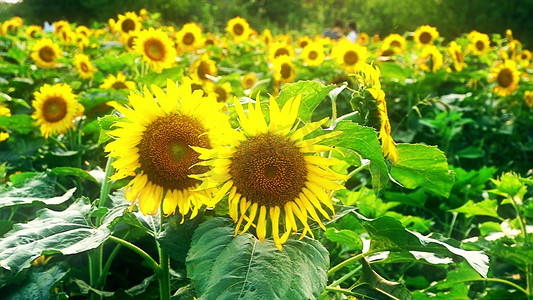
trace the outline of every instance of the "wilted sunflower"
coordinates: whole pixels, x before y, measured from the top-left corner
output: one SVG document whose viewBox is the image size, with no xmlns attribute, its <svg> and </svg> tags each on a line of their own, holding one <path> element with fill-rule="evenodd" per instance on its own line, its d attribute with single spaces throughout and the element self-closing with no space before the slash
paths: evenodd
<svg viewBox="0 0 533 300">
<path fill-rule="evenodd" d="M 120 14 L 118 15 L 118 19 L 115 24 L 115 31 L 121 33 L 119 34 L 127 33 L 131 31 L 138 31 L 142 29 L 141 18 L 134 12 L 126 12 L 124 15 Z"/>
<path fill-rule="evenodd" d="M 359 45 L 360 44 L 354 44 L 347 40 L 343 38 L 338 44 L 333 47 L 331 55 L 343 69 L 349 72 L 353 72 L 355 67 L 356 69 L 366 62 L 367 56 L 367 48 Z"/>
<path fill-rule="evenodd" d="M 51 39 L 46 38 L 40 40 L 35 43 L 32 49 L 31 57 L 37 66 L 44 68 L 50 68 L 55 67 L 59 65 L 55 60 L 61 57 L 61 50 L 58 45 L 54 43 Z"/>
<path fill-rule="evenodd" d="M 44 32 L 42 27 L 40 26 L 35 25 L 31 25 L 27 27 L 25 31 L 26 36 L 30 39 L 32 39 L 44 36 Z"/>
<path fill-rule="evenodd" d="M 194 82 L 202 82 L 211 80 L 208 76 L 217 76 L 217 70 L 215 61 L 211 60 L 208 55 L 209 54 L 205 53 L 191 64 L 189 71 L 189 75 Z"/>
<path fill-rule="evenodd" d="M 35 100 L 32 101 L 32 105 L 36 111 L 32 114 L 32 118 L 36 120 L 36 125 L 40 126 L 40 130 L 42 135 L 47 139 L 51 134 L 60 133 L 64 133 L 74 126 L 73 122 L 75 118 L 83 114 L 84 108 L 76 99 L 77 96 L 73 93 L 71 88 L 68 84 L 60 83 L 51 86 L 47 84 L 44 84 L 39 91 L 34 92 Z"/>
<path fill-rule="evenodd" d="M 455 70 L 459 72 L 467 65 L 464 61 L 464 54 L 460 45 L 459 45 L 454 41 L 452 41 L 447 48 L 447 51 L 452 60 Z"/>
<path fill-rule="evenodd" d="M 244 18 L 240 17 L 237 17 L 230 19 L 227 24 L 226 31 L 232 36 L 234 41 L 239 43 L 243 41 L 248 40 L 250 33 L 250 27 L 248 23 Z"/>
<path fill-rule="evenodd" d="M 94 71 L 96 71 L 97 70 L 90 60 L 89 56 L 88 56 L 84 54 L 78 53 L 74 55 L 74 65 L 76 70 L 82 79 L 92 79 L 94 76 Z"/>
<path fill-rule="evenodd" d="M 171 67 L 175 60 L 176 56 L 176 50 L 167 34 L 160 29 L 156 29 L 150 28 L 150 29 L 139 32 L 136 39 L 134 41 L 134 51 L 142 55 L 144 61 L 150 65 L 153 70 L 158 73 L 161 73 L 163 69 Z"/>
<path fill-rule="evenodd" d="M 274 72 L 273 70 L 274 81 L 284 84 L 285 83 L 289 83 L 294 81 L 296 77 L 295 70 L 295 66 L 290 57 L 286 55 L 282 55 L 273 60 L 273 64 Z"/>
<path fill-rule="evenodd" d="M 406 47 L 406 40 L 404 36 L 397 34 L 391 34 L 384 38 L 382 45 L 381 46 L 381 50 L 384 52 L 388 50 L 390 50 L 392 55 L 393 54 L 399 54 L 404 52 Z"/>
<path fill-rule="evenodd" d="M 107 78 L 106 78 L 100 86 L 100 88 L 109 89 L 121 90 L 123 89 L 132 90 L 136 88 L 136 84 L 132 81 L 128 81 L 125 75 L 121 72 L 119 72 L 116 77 L 112 74 L 109 74 Z"/>
<path fill-rule="evenodd" d="M 436 28 L 428 25 L 421 25 L 414 33 L 414 40 L 416 44 L 417 48 L 433 44 L 433 42 L 439 35 L 439 33 Z"/>
<path fill-rule="evenodd" d="M 216 102 L 215 97 L 204 97 L 201 91 L 191 92 L 190 80 L 184 79 L 184 83 L 178 87 L 173 81 L 167 80 L 166 92 L 152 84 L 152 94 L 146 86 L 144 90 L 144 97 L 131 92 L 129 98 L 132 108 L 117 106 L 118 110 L 124 115 L 125 119 L 116 123 L 118 128 L 108 133 L 117 139 L 104 147 L 111 157 L 117 157 L 117 161 L 113 162 L 116 172 L 110 179 L 119 179 L 129 176 L 135 176 L 125 187 L 125 196 L 128 201 L 132 201 L 132 206 L 136 203 L 143 214 L 156 214 L 162 204 L 162 212 L 167 215 L 177 212 L 184 216 L 191 210 L 191 219 L 198 213 L 198 209 L 211 198 L 211 189 L 197 191 L 199 181 L 188 176 L 206 172 L 208 167 L 197 165 L 200 161 L 197 153 L 190 147 L 200 147 L 208 149 L 217 146 L 223 138 L 221 131 L 231 131 L 227 117 L 219 112 L 222 105 Z"/>
<path fill-rule="evenodd" d="M 271 43 L 268 47 L 268 57 L 270 62 L 272 62 L 278 57 L 284 55 L 286 55 L 292 58 L 295 56 L 294 50 L 292 46 L 283 41 L 277 41 L 273 43 Z"/>
<path fill-rule="evenodd" d="M 491 68 L 491 74 L 489 77 L 489 81 L 494 81 L 498 84 L 494 87 L 494 91 L 498 96 L 504 97 L 509 95 L 518 88 L 518 84 L 520 77 L 520 73 L 518 70 L 517 65 L 515 61 L 506 59 L 503 63 L 501 61 Z"/>
<path fill-rule="evenodd" d="M 312 41 L 307 44 L 307 45 L 303 50 L 300 55 L 300 56 L 304 63 L 305 64 L 309 66 L 318 66 L 322 64 L 324 62 L 325 58 L 324 47 L 320 44 Z"/>
<path fill-rule="evenodd" d="M 297 96 L 288 100 L 281 110 L 273 96 L 270 98 L 269 123 L 266 123 L 259 100 L 255 105 L 249 103 L 247 115 L 239 102 L 235 100 L 235 108 L 239 117 L 240 130 L 227 138 L 223 146 L 210 149 L 194 148 L 201 153 L 200 159 L 207 159 L 201 164 L 214 168 L 206 173 L 192 176 L 203 181 L 199 188 L 221 187 L 213 199 L 213 204 L 217 203 L 229 192 L 228 200 L 230 217 L 237 223 L 234 234 L 241 234 L 247 231 L 252 225 L 256 226 L 256 233 L 259 240 L 264 241 L 267 235 L 267 219 L 270 219 L 272 237 L 277 248 L 281 250 L 290 233 L 298 231 L 297 219 L 303 227 L 302 238 L 308 233 L 313 235 L 308 224 L 308 216 L 324 228 L 317 211 L 328 220 L 334 211 L 330 195 L 331 191 L 345 188 L 335 180 L 345 180 L 347 176 L 339 175 L 328 167 L 343 162 L 314 154 L 333 149 L 328 146 L 318 144 L 326 138 L 336 136 L 339 132 L 332 132 L 312 138 L 305 139 L 307 135 L 317 130 L 327 119 L 307 124 L 299 128 L 297 120 L 301 97 Z M 280 223 L 284 225 L 280 237 Z M 329 209 L 330 213 L 325 211 L 323 205 Z"/>
<path fill-rule="evenodd" d="M 244 88 L 245 89 L 249 89 L 253 87 L 253 86 L 257 81 L 257 75 L 254 73 L 248 73 L 244 75 L 243 75 L 241 79 L 241 84 Z"/>
<path fill-rule="evenodd" d="M 485 55 L 490 47 L 490 39 L 488 35 L 477 31 L 473 31 L 468 34 L 468 38 L 470 41 L 470 45 L 469 43 L 468 48 L 474 55 L 481 56 Z"/>
<path fill-rule="evenodd" d="M 230 82 L 226 82 L 222 84 L 220 84 L 215 86 L 214 91 L 217 101 L 218 102 L 222 103 L 226 103 L 231 97 L 232 88 Z"/>
<path fill-rule="evenodd" d="M 524 100 L 527 106 L 532 107 L 533 107 L 533 92 L 532 90 L 528 90 L 524 92 Z"/>
<path fill-rule="evenodd" d="M 443 64 L 443 56 L 436 46 L 430 45 L 423 48 L 422 51 L 417 60 L 418 65 L 420 70 L 427 71 L 436 72 L 442 68 Z"/>
<path fill-rule="evenodd" d="M 176 33 L 176 41 L 179 48 L 184 51 L 192 52 L 199 48 L 204 44 L 202 36 L 202 29 L 198 24 L 194 23 L 188 23 L 183 26 L 181 30 Z"/>
</svg>

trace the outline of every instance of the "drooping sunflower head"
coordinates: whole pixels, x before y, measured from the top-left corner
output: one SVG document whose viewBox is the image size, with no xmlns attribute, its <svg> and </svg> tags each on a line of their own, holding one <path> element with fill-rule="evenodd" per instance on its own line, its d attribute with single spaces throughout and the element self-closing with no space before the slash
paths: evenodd
<svg viewBox="0 0 533 300">
<path fill-rule="evenodd" d="M 468 38 L 470 41 L 470 45 L 469 43 L 468 48 L 473 54 L 478 56 L 482 56 L 486 54 L 490 48 L 490 39 L 488 35 L 477 31 L 473 31 L 468 34 Z"/>
<path fill-rule="evenodd" d="M 35 100 L 32 101 L 32 105 L 35 110 L 31 117 L 36 120 L 36 125 L 40 126 L 41 134 L 46 138 L 55 133 L 64 133 L 74 126 L 74 121 L 77 117 L 82 115 L 84 110 L 83 106 L 77 101 L 77 97 L 72 91 L 71 87 L 68 84 L 60 83 L 51 86 L 45 83 L 39 91 L 34 92 Z"/>
<path fill-rule="evenodd" d="M 40 26 L 35 25 L 31 25 L 26 28 L 25 33 L 28 38 L 31 39 L 39 38 L 44 36 L 44 31 L 42 27 Z"/>
<path fill-rule="evenodd" d="M 61 50 L 58 45 L 54 43 L 51 39 L 46 38 L 40 40 L 35 43 L 32 49 L 30 56 L 33 60 L 37 66 L 44 68 L 50 68 L 58 66 L 60 64 L 56 60 L 61 57 Z"/>
<path fill-rule="evenodd" d="M 202 29 L 198 24 L 194 23 L 188 23 L 183 26 L 181 30 L 176 33 L 176 41 L 179 48 L 184 51 L 192 52 L 201 47 L 204 43 L 202 36 Z"/>
<path fill-rule="evenodd" d="M 276 246 L 281 250 L 282 244 L 286 242 L 291 232 L 296 232 L 303 227 L 302 238 L 308 233 L 312 235 L 308 222 L 308 216 L 324 228 L 320 215 L 328 220 L 334 211 L 329 192 L 345 188 L 335 181 L 346 179 L 328 167 L 341 162 L 314 154 L 333 149 L 325 145 L 318 144 L 326 138 L 336 135 L 340 132 L 332 132 L 312 138 L 306 138 L 309 134 L 316 131 L 328 119 L 299 126 L 297 119 L 301 98 L 297 96 L 288 100 L 280 110 L 275 98 L 270 97 L 269 122 L 266 121 L 259 101 L 254 105 L 249 102 L 247 115 L 240 103 L 235 99 L 235 108 L 239 117 L 240 130 L 227 138 L 223 146 L 210 149 L 194 148 L 201 153 L 200 158 L 208 160 L 204 164 L 214 167 L 210 171 L 193 176 L 203 181 L 199 188 L 221 187 L 212 200 L 216 204 L 228 193 L 229 216 L 237 223 L 235 233 L 242 234 L 254 224 L 258 240 L 265 241 L 267 234 L 267 218 L 271 226 L 270 232 Z"/>
<path fill-rule="evenodd" d="M 246 19 L 245 19 L 241 17 L 236 17 L 231 19 L 230 19 L 227 24 L 226 31 L 232 36 L 234 41 L 238 43 L 249 39 L 250 34 L 250 27 Z"/>
<path fill-rule="evenodd" d="M 436 72 L 442 68 L 443 64 L 443 56 L 436 46 L 430 45 L 423 48 L 417 60 L 418 67 L 422 71 L 427 71 Z"/>
<path fill-rule="evenodd" d="M 189 71 L 189 75 L 195 82 L 199 82 L 212 81 L 209 77 L 216 76 L 218 71 L 217 70 L 215 61 L 212 60 L 207 53 L 205 53 L 191 64 Z"/>
<path fill-rule="evenodd" d="M 460 45 L 459 45 L 454 41 L 452 41 L 447 48 L 447 51 L 449 56 L 452 60 L 455 70 L 459 72 L 467 65 L 464 61 L 464 54 Z"/>
<path fill-rule="evenodd" d="M 417 48 L 423 47 L 428 45 L 432 45 L 435 39 L 439 37 L 439 33 L 436 28 L 428 25 L 421 25 L 414 33 L 414 40 L 416 44 Z"/>
<path fill-rule="evenodd" d="M 115 31 L 121 33 L 119 34 L 127 33 L 131 31 L 138 31 L 142 29 L 141 18 L 134 12 L 126 12 L 124 15 L 120 14 L 118 15 L 118 19 L 115 24 Z"/>
<path fill-rule="evenodd" d="M 390 50 L 392 54 L 399 54 L 404 52 L 406 48 L 406 40 L 404 36 L 397 34 L 390 34 L 384 39 L 382 44 L 381 46 L 381 50 L 384 51 Z"/>
<path fill-rule="evenodd" d="M 512 94 L 518 87 L 520 76 L 516 62 L 512 60 L 506 59 L 503 63 L 499 62 L 494 65 L 491 70 L 491 73 L 489 77 L 489 81 L 497 82 L 494 88 L 494 92 L 499 96 L 504 97 Z"/>
<path fill-rule="evenodd" d="M 292 82 L 295 80 L 296 76 L 295 66 L 290 56 L 282 55 L 273 60 L 273 64 L 274 72 L 273 70 L 274 80 L 283 84 Z"/>
<path fill-rule="evenodd" d="M 318 66 L 322 64 L 324 62 L 325 58 L 325 52 L 324 48 L 321 44 L 313 42 L 310 42 L 303 50 L 300 55 L 300 57 L 303 61 L 305 65 L 312 66 Z"/>
<path fill-rule="evenodd" d="M 288 56 L 292 59 L 295 55 L 294 50 L 292 46 L 283 41 L 278 41 L 271 43 L 268 47 L 268 53 L 269 61 L 272 62 L 278 57 L 284 55 Z"/>
<path fill-rule="evenodd" d="M 332 49 L 331 55 L 343 69 L 349 72 L 352 72 L 366 62 L 367 56 L 367 48 L 359 45 L 360 44 L 354 44 L 345 39 L 343 39 L 336 45 Z"/>
<path fill-rule="evenodd" d="M 524 92 L 524 101 L 528 107 L 533 107 L 533 90 L 528 90 Z"/>
<path fill-rule="evenodd" d="M 183 216 L 191 212 L 190 218 L 194 217 L 204 202 L 208 202 L 212 191 L 208 189 L 197 191 L 199 181 L 188 176 L 206 172 L 210 168 L 200 164 L 199 154 L 190 147 L 198 147 L 209 149 L 220 144 L 220 139 L 224 139 L 224 131 L 232 132 L 227 117 L 219 112 L 222 105 L 216 102 L 215 97 L 205 97 L 202 91 L 191 91 L 190 80 L 184 78 L 184 83 L 178 87 L 171 80 L 167 80 L 166 92 L 153 84 L 151 91 L 145 86 L 143 96 L 131 92 L 129 98 L 132 107 L 116 106 L 125 118 L 114 125 L 118 128 L 110 132 L 116 139 L 107 145 L 105 149 L 109 156 L 118 158 L 112 163 L 117 172 L 110 178 L 118 179 L 130 176 L 135 177 L 126 185 L 125 198 L 132 202 L 132 207 L 136 202 L 142 214 L 156 214 L 161 206 L 162 212 L 167 215 L 178 212 Z"/>
<path fill-rule="evenodd" d="M 132 90 L 136 88 L 136 84 L 132 81 L 128 81 L 125 75 L 121 72 L 119 72 L 116 77 L 112 74 L 109 74 L 108 76 L 103 82 L 100 86 L 100 88 L 108 89 L 123 90 Z"/>
<path fill-rule="evenodd" d="M 174 47 L 172 42 L 167 34 L 160 29 L 155 29 L 151 28 L 139 32 L 136 39 L 135 38 L 133 48 L 135 52 L 141 54 L 145 62 L 157 73 L 161 73 L 163 69 L 171 67 L 175 60 L 176 56 L 176 50 Z"/>
<path fill-rule="evenodd" d="M 248 89 L 252 88 L 257 81 L 258 79 L 256 74 L 254 73 L 248 73 L 244 75 L 243 75 L 241 79 L 241 85 L 242 85 L 244 89 Z"/>
<path fill-rule="evenodd" d="M 94 76 L 94 72 L 97 70 L 90 60 L 89 56 L 86 55 L 81 53 L 78 53 L 74 55 L 74 65 L 77 72 L 81 78 L 86 79 L 92 79 Z"/>
</svg>

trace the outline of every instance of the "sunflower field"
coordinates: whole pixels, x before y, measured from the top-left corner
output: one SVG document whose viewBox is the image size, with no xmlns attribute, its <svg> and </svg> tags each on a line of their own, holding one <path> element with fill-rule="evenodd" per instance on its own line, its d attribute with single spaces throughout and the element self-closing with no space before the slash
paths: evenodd
<svg viewBox="0 0 533 300">
<path fill-rule="evenodd" d="M 95 23 L 90 27 L 58 19 L 46 27 L 26 23 L 18 16 L 0 22 L 0 292 L 3 299 L 517 299 L 533 299 L 533 69 L 532 54 L 509 29 L 504 35 L 470 31 L 449 42 L 439 35 L 439 29 L 429 24 L 381 37 L 360 32 L 356 41 L 290 33 L 257 32 L 242 16 L 228 19 L 224 32 L 208 32 L 198 23 L 188 23 L 180 27 L 162 25 L 152 13 L 145 10 L 124 12 L 104 23 Z"/>
</svg>

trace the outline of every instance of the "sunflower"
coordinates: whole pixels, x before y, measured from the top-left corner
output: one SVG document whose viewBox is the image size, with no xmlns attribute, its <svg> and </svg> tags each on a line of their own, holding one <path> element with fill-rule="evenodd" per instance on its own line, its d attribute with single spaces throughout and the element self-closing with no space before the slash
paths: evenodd
<svg viewBox="0 0 533 300">
<path fill-rule="evenodd" d="M 113 18 L 109 18 L 108 21 L 108 26 L 109 30 L 111 33 L 115 33 L 116 23 L 116 22 Z"/>
<path fill-rule="evenodd" d="M 54 43 L 51 39 L 46 38 L 40 40 L 35 43 L 32 49 L 32 53 L 30 55 L 33 60 L 37 66 L 44 68 L 50 68 L 55 67 L 59 65 L 55 60 L 61 57 L 61 51 L 58 45 Z"/>
<path fill-rule="evenodd" d="M 261 35 L 261 40 L 267 45 L 268 45 L 273 41 L 273 37 L 271 31 L 267 28 L 265 29 L 264 29 Z"/>
<path fill-rule="evenodd" d="M 119 34 L 127 33 L 131 31 L 141 30 L 142 25 L 141 22 L 141 18 L 134 12 L 126 12 L 124 15 L 120 14 L 118 16 L 118 20 L 116 21 L 114 31 L 121 33 Z"/>
<path fill-rule="evenodd" d="M 208 55 L 209 54 L 205 53 L 191 64 L 189 71 L 190 76 L 194 82 L 200 82 L 211 81 L 210 77 L 213 77 L 217 75 L 217 70 L 215 61 L 211 60 Z"/>
<path fill-rule="evenodd" d="M 75 31 L 77 33 L 75 34 L 86 36 L 84 37 L 89 38 L 91 35 L 91 30 L 87 27 L 83 25 L 81 25 L 77 27 Z"/>
<path fill-rule="evenodd" d="M 439 37 L 439 33 L 436 28 L 428 25 L 421 25 L 414 33 L 414 39 L 417 48 L 421 48 L 421 47 L 433 44 L 434 40 Z"/>
<path fill-rule="evenodd" d="M 322 64 L 324 62 L 325 58 L 324 48 L 321 44 L 317 43 L 311 41 L 302 51 L 300 56 L 304 63 L 309 66 L 318 66 Z"/>
<path fill-rule="evenodd" d="M 290 57 L 291 58 L 295 56 L 295 54 L 292 46 L 283 41 L 278 41 L 271 43 L 268 47 L 268 58 L 270 62 L 272 62 L 278 57 L 282 55 L 286 55 Z"/>
<path fill-rule="evenodd" d="M 57 36 L 59 36 L 62 30 L 71 30 L 71 25 L 68 21 L 62 20 L 58 20 L 60 21 L 54 22 L 54 34 Z"/>
<path fill-rule="evenodd" d="M 86 79 L 92 79 L 94 76 L 94 71 L 96 71 L 97 70 L 90 60 L 89 56 L 88 56 L 84 54 L 78 53 L 74 55 L 74 65 L 76 70 L 79 74 L 81 78 Z"/>
<path fill-rule="evenodd" d="M 219 145 L 225 131 L 232 132 L 227 117 L 219 112 L 222 105 L 216 102 L 215 97 L 204 97 L 201 91 L 191 92 L 190 80 L 184 79 L 183 84 L 178 87 L 169 78 L 166 91 L 152 84 L 152 94 L 146 86 L 144 90 L 144 97 L 131 92 L 129 98 L 132 108 L 117 106 L 118 110 L 124 115 L 125 119 L 114 124 L 119 128 L 109 133 L 117 139 L 106 145 L 105 150 L 110 156 L 118 158 L 113 164 L 117 172 L 110 179 L 119 179 L 129 176 L 135 176 L 125 187 L 125 198 L 132 202 L 132 207 L 136 203 L 143 214 L 156 214 L 162 204 L 162 212 L 167 215 L 179 212 L 183 217 L 191 210 L 190 218 L 195 217 L 203 203 L 208 201 L 211 196 L 211 189 L 197 190 L 199 181 L 188 176 L 206 172 L 208 167 L 199 165 L 199 154 L 190 147 L 212 148 Z"/>
<path fill-rule="evenodd" d="M 368 34 L 364 32 L 363 32 L 359 34 L 357 38 L 357 44 L 361 46 L 364 46 L 368 44 L 370 39 Z"/>
<path fill-rule="evenodd" d="M 459 45 L 454 41 L 452 41 L 449 45 L 447 49 L 447 51 L 452 60 L 455 70 L 459 72 L 467 65 L 464 61 L 464 54 L 460 45 Z"/>
<path fill-rule="evenodd" d="M 188 23 L 183 26 L 181 30 L 176 33 L 176 39 L 178 47 L 183 51 L 192 52 L 201 47 L 204 43 L 202 39 L 202 30 L 200 26 L 195 23 Z"/>
<path fill-rule="evenodd" d="M 64 133 L 74 126 L 73 122 L 75 118 L 83 114 L 84 108 L 76 99 L 77 96 L 73 93 L 71 88 L 68 84 L 60 83 L 51 86 L 47 84 L 44 84 L 39 91 L 34 92 L 35 100 L 31 102 L 35 110 L 31 117 L 36 120 L 36 125 L 40 125 L 40 130 L 42 135 L 47 139 L 51 134 L 60 133 Z"/>
<path fill-rule="evenodd" d="M 150 65 L 155 72 L 161 73 L 163 69 L 169 68 L 175 60 L 176 54 L 176 50 L 167 34 L 160 29 L 155 29 L 151 28 L 139 32 L 134 42 L 134 51 L 142 55 L 144 61 Z"/>
<path fill-rule="evenodd" d="M 208 33 L 206 37 L 203 39 L 204 43 L 204 47 L 211 46 L 217 46 L 219 43 L 218 37 L 215 35 L 211 33 Z"/>
<path fill-rule="evenodd" d="M 247 73 L 241 77 L 241 85 L 242 85 L 244 89 L 248 89 L 252 88 L 257 81 L 258 79 L 256 74 L 254 73 Z"/>
<path fill-rule="evenodd" d="M 296 79 L 295 72 L 295 66 L 290 57 L 286 55 L 282 55 L 274 59 L 273 65 L 274 71 L 273 70 L 274 80 L 283 84 L 292 82 Z"/>
<path fill-rule="evenodd" d="M 443 64 L 443 56 L 442 54 L 435 45 L 425 46 L 418 58 L 417 62 L 419 69 L 423 71 L 427 71 L 436 72 L 442 68 Z"/>
<path fill-rule="evenodd" d="M 11 112 L 9 108 L 1 101 L 0 102 L 0 116 L 11 116 Z"/>
<path fill-rule="evenodd" d="M 504 63 L 500 62 L 493 66 L 491 70 L 491 74 L 488 81 L 494 81 L 498 84 L 494 87 L 494 91 L 498 96 L 504 97 L 509 95 L 518 88 L 518 84 L 520 77 L 520 73 L 518 70 L 516 62 L 512 60 L 505 60 Z"/>
<path fill-rule="evenodd" d="M 349 72 L 353 72 L 355 67 L 357 68 L 366 61 L 367 57 L 367 48 L 358 44 L 354 44 L 343 38 L 338 44 L 333 47 L 331 55 L 337 62 L 342 68 Z"/>
<path fill-rule="evenodd" d="M 230 19 L 227 24 L 226 31 L 232 36 L 234 41 L 238 43 L 247 40 L 250 34 L 250 28 L 248 23 L 244 18 L 240 17 L 236 17 L 231 19 Z"/>
<path fill-rule="evenodd" d="M 529 107 L 533 107 L 533 92 L 532 90 L 528 90 L 524 92 L 524 100 L 527 106 Z"/>
<path fill-rule="evenodd" d="M 76 35 L 70 28 L 65 28 L 60 31 L 59 31 L 58 35 L 63 45 L 71 45 L 75 41 Z"/>
<path fill-rule="evenodd" d="M 303 227 L 302 238 L 308 233 L 313 236 L 308 223 L 308 215 L 325 230 L 317 211 L 326 219 L 330 219 L 330 213 L 326 212 L 324 206 L 334 214 L 334 210 L 330 196 L 332 190 L 345 189 L 335 180 L 343 180 L 347 178 L 329 169 L 330 165 L 338 164 L 342 162 L 315 154 L 332 149 L 331 147 L 317 144 L 326 138 L 335 136 L 340 132 L 332 132 L 317 137 L 305 139 L 307 135 L 318 129 L 327 119 L 307 124 L 298 129 L 297 117 L 301 99 L 300 95 L 287 100 L 281 111 L 274 97 L 270 97 L 269 124 L 265 121 L 260 102 L 256 101 L 255 107 L 249 102 L 247 115 L 238 100 L 235 101 L 235 108 L 239 117 L 240 131 L 228 136 L 223 146 L 210 149 L 194 148 L 201 154 L 199 159 L 207 159 L 202 165 L 211 166 L 212 170 L 193 176 L 203 181 L 199 188 L 221 187 L 211 202 L 216 204 L 229 192 L 228 200 L 230 217 L 236 222 L 235 234 L 243 234 L 254 224 L 258 240 L 264 241 L 267 234 L 267 219 L 270 219 L 272 237 L 277 248 L 282 250 L 282 244 L 286 242 L 291 232 L 298 232 L 297 219 Z M 283 232 L 280 238 L 280 223 L 284 224 Z M 245 220 L 245 228 L 241 228 Z"/>
<path fill-rule="evenodd" d="M 139 11 L 139 16 L 141 19 L 142 20 L 146 20 L 148 16 L 148 12 L 147 9 L 143 8 L 142 7 Z"/>
<path fill-rule="evenodd" d="M 25 31 L 26 36 L 30 39 L 32 39 L 44 36 L 44 32 L 42 27 L 40 26 L 35 25 L 31 25 L 27 27 Z"/>
<path fill-rule="evenodd" d="M 391 34 L 384 38 L 382 45 L 381 46 L 382 51 L 384 52 L 388 50 L 393 54 L 399 54 L 404 52 L 406 48 L 406 40 L 404 36 L 397 34 Z"/>
<path fill-rule="evenodd" d="M 530 51 L 524 48 L 518 56 L 518 61 L 523 68 L 525 68 L 529 67 L 531 58 L 532 58 L 532 55 Z"/>
<path fill-rule="evenodd" d="M 225 82 L 225 83 L 218 85 L 215 86 L 214 91 L 217 101 L 218 102 L 224 103 L 228 101 L 229 100 L 231 96 L 232 88 L 230 82 Z"/>
<path fill-rule="evenodd" d="M 475 31 L 473 31 L 468 34 L 468 38 L 470 41 L 470 45 L 469 43 L 468 48 L 474 55 L 478 56 L 484 56 L 490 47 L 490 39 L 488 35 L 486 34 Z"/>
<path fill-rule="evenodd" d="M 108 76 L 103 82 L 100 86 L 100 88 L 109 89 L 121 90 L 123 89 L 132 90 L 136 88 L 136 84 L 132 81 L 128 81 L 126 77 L 122 72 L 118 72 L 117 76 L 115 77 L 114 75 L 110 74 Z"/>
<path fill-rule="evenodd" d="M 128 52 L 135 52 L 135 50 L 133 48 L 135 44 L 135 40 L 136 40 L 140 32 L 141 31 L 130 31 L 127 33 L 123 33 L 125 34 L 120 35 L 120 40 Z"/>
<path fill-rule="evenodd" d="M 81 53 L 82 52 L 89 46 L 89 38 L 82 34 L 75 34 L 75 38 L 74 39 L 75 43 L 78 47 Z"/>
<path fill-rule="evenodd" d="M 304 49 L 308 44 L 312 42 L 312 40 L 309 36 L 305 35 L 300 37 L 299 37 L 296 44 L 301 48 Z"/>
</svg>

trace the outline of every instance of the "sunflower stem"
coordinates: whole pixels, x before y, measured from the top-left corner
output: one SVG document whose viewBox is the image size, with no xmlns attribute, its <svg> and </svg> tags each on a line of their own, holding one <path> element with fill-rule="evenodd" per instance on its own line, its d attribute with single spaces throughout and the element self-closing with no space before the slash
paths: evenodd
<svg viewBox="0 0 533 300">
<path fill-rule="evenodd" d="M 150 268 L 157 274 L 161 272 L 161 269 L 157 262 L 148 254 L 142 249 L 135 245 L 127 241 L 120 238 L 114 236 L 110 236 L 108 240 L 113 241 L 131 250 L 143 258 Z"/>
<path fill-rule="evenodd" d="M 160 265 L 160 271 L 156 273 L 157 278 L 159 283 L 160 297 L 161 300 L 166 300 L 170 299 L 170 262 L 168 254 L 162 249 L 160 244 L 156 238 L 156 242 L 159 254 L 160 262 L 159 267 Z M 163 229 L 164 218 L 163 209 L 163 202 L 165 197 L 166 191 L 164 192 L 163 197 L 161 202 L 160 213 L 161 220 L 160 221 L 160 233 Z"/>
<path fill-rule="evenodd" d="M 347 175 L 347 178 L 350 178 L 364 169 L 368 166 L 370 165 L 370 161 L 366 162 L 363 162 L 361 166 L 358 167 L 352 171 Z"/>
<path fill-rule="evenodd" d="M 103 248 L 101 244 L 98 248 L 93 249 L 88 252 L 89 263 L 89 267 L 90 285 L 97 289 L 101 289 L 98 285 L 102 272 L 102 264 Z M 103 299 L 103 296 L 93 293 L 90 295 L 91 300 Z"/>
<path fill-rule="evenodd" d="M 100 200 L 98 206 L 99 207 L 103 207 L 108 198 L 111 187 L 110 177 L 114 172 L 114 168 L 111 164 L 115 161 L 115 157 L 108 157 L 108 159 L 106 163 L 105 171 L 105 175 L 103 180 L 101 184 L 100 195 Z"/>
</svg>

